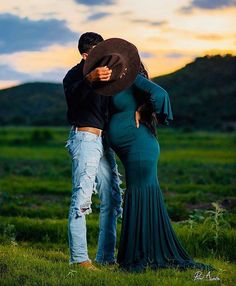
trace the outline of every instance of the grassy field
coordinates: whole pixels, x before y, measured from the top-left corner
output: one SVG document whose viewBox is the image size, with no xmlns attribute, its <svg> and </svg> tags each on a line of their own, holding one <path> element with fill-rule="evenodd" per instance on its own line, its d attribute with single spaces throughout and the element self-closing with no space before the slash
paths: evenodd
<svg viewBox="0 0 236 286">
<path fill-rule="evenodd" d="M 161 148 L 161 155 L 159 165 L 159 180 L 165 199 L 167 208 L 175 229 L 181 241 L 188 251 L 196 260 L 214 265 L 218 269 L 210 275 L 220 277 L 221 281 L 208 281 L 209 279 L 194 281 L 195 270 L 190 270 L 183 272 L 171 269 L 161 270 L 156 272 L 148 271 L 143 274 L 131 274 L 120 272 L 117 268 L 112 269 L 104 267 L 100 273 L 89 273 L 84 270 L 71 268 L 68 264 L 67 228 L 67 218 L 70 199 L 71 179 L 70 158 L 64 146 L 68 135 L 68 128 L 20 128 L 8 127 L 0 129 L 0 285 L 151 285 L 236 285 L 236 233 L 235 229 L 236 221 L 235 167 L 236 163 L 236 135 L 232 133 L 186 132 L 164 129 L 158 130 L 158 138 Z M 94 212 L 87 217 L 88 227 L 89 252 L 92 259 L 95 258 L 98 227 L 99 199 L 94 195 L 92 207 Z M 123 168 L 118 160 L 120 171 L 123 175 Z M 118 225 L 118 236 L 119 236 L 121 221 Z"/>
</svg>

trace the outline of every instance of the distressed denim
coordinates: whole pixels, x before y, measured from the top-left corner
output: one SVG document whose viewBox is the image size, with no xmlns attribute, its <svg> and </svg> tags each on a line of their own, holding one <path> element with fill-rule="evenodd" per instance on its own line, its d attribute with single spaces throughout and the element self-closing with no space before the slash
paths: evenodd
<svg viewBox="0 0 236 286">
<path fill-rule="evenodd" d="M 68 232 L 70 255 L 70 264 L 90 260 L 88 255 L 86 234 L 87 230 L 86 225 L 86 215 L 92 212 L 91 205 L 91 200 L 92 194 L 98 192 L 100 203 L 99 234 L 98 243 L 98 248 L 96 258 L 97 262 L 103 264 L 115 262 L 116 227 L 117 218 L 122 212 L 121 206 L 122 202 L 122 195 L 120 185 L 120 180 L 114 153 L 110 148 L 104 149 L 102 137 L 88 132 L 80 131 L 75 131 L 71 129 L 66 146 L 72 158 L 72 192 L 71 203 L 69 213 Z"/>
</svg>

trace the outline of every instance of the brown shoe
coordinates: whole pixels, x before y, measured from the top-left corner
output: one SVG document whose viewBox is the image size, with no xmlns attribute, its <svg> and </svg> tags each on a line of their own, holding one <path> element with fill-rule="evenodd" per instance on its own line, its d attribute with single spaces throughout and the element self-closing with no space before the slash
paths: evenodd
<svg viewBox="0 0 236 286">
<path fill-rule="evenodd" d="M 89 261 L 85 261 L 83 262 L 77 263 L 78 266 L 81 267 L 85 268 L 92 271 L 102 271 L 96 267 Z"/>
</svg>

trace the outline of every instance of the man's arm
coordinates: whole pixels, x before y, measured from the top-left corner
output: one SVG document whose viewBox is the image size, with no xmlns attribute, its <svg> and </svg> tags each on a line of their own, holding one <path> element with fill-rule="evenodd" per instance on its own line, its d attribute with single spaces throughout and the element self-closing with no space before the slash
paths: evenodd
<svg viewBox="0 0 236 286">
<path fill-rule="evenodd" d="M 75 78 L 75 76 L 73 72 L 69 72 L 63 80 L 63 85 L 66 98 L 68 104 L 76 105 L 84 100 L 91 89 L 91 87 L 89 83 L 86 79 L 87 78 Z"/>
<path fill-rule="evenodd" d="M 90 72 L 89 74 L 82 78 L 78 76 L 76 72 L 74 71 L 70 71 L 63 80 L 64 91 L 67 99 L 67 101 L 71 101 L 75 104 L 77 104 L 84 100 L 89 92 L 92 90 L 92 83 L 98 81 L 107 81 L 109 80 L 111 76 L 112 70 L 106 67 L 99 67 Z"/>
</svg>

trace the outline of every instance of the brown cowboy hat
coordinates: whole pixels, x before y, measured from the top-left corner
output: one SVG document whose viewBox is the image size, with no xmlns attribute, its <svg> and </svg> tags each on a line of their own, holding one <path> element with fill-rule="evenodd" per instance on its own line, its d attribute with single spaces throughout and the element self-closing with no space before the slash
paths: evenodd
<svg viewBox="0 0 236 286">
<path fill-rule="evenodd" d="M 135 79 L 139 71 L 140 67 L 140 58 L 136 46 L 129 42 L 123 39 L 119 38 L 111 38 L 101 42 L 92 49 L 87 58 L 84 64 L 83 71 L 84 76 L 86 75 L 96 68 L 106 66 L 112 70 L 111 77 L 109 81 L 98 81 L 93 83 L 93 88 L 96 93 L 107 96 L 111 96 L 116 94 L 125 89 L 131 86 Z"/>
</svg>

